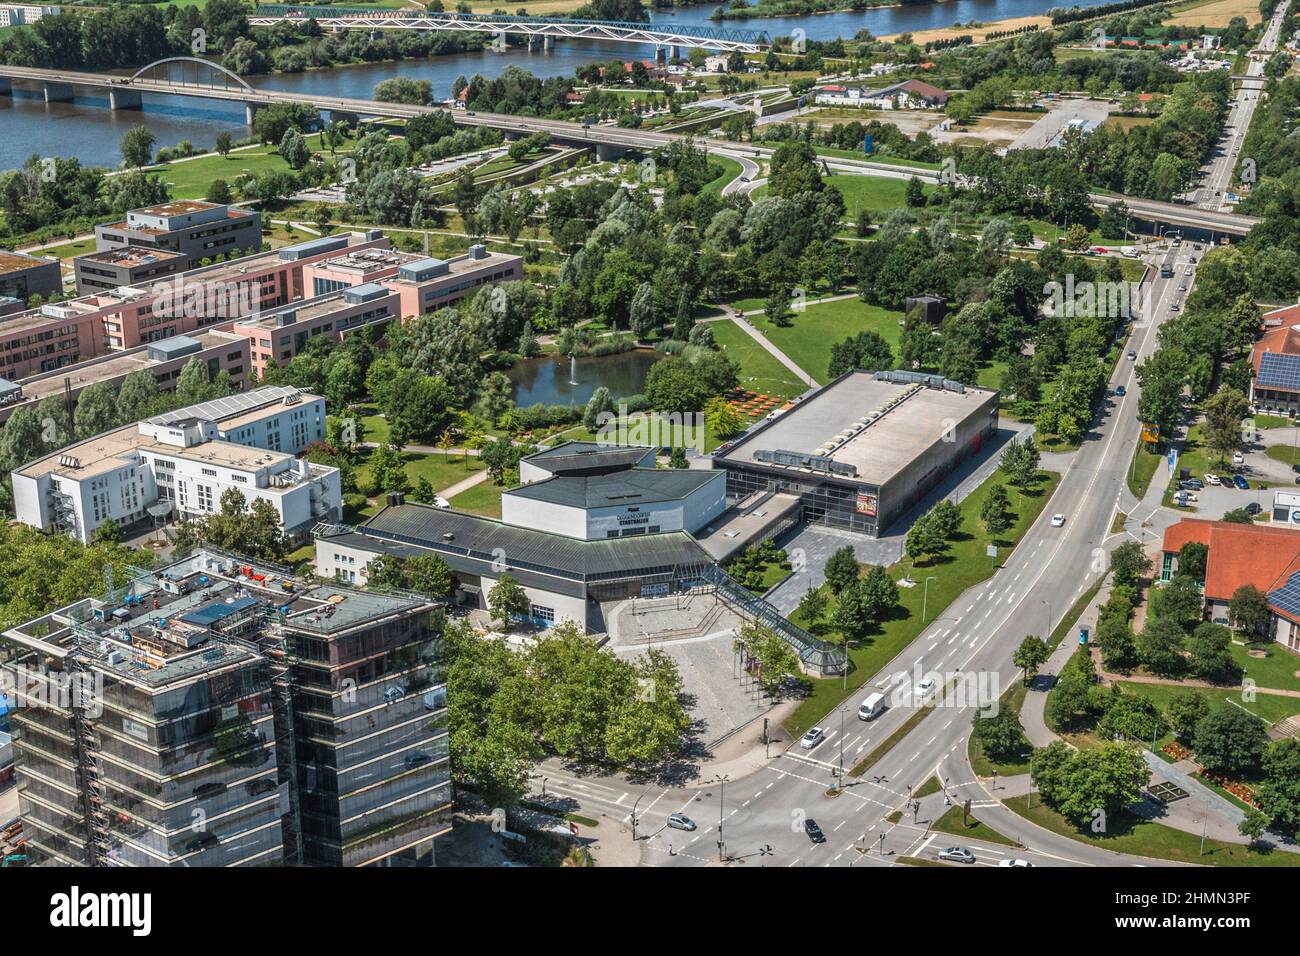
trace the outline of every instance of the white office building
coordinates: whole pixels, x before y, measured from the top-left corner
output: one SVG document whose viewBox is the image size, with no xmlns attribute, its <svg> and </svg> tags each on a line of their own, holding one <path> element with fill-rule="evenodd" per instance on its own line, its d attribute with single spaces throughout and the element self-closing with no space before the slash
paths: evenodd
<svg viewBox="0 0 1300 956">
<path fill-rule="evenodd" d="M 148 527 L 153 517 L 199 518 L 220 510 L 221 494 L 234 487 L 250 503 L 259 498 L 274 506 L 283 531 L 292 538 L 304 536 L 318 521 L 338 521 L 343 506 L 339 469 L 296 458 L 309 444 L 325 438 L 326 414 L 324 399 L 287 386 L 272 386 L 186 407 L 98 435 L 23 466 L 12 473 L 17 520 L 37 528 L 61 532 L 85 542 L 109 519 L 123 528 Z"/>
</svg>

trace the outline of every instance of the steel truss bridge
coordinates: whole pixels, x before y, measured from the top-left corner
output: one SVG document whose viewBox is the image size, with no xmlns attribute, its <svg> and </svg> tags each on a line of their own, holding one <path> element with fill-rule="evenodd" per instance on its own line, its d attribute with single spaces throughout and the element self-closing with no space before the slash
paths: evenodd
<svg viewBox="0 0 1300 956">
<path fill-rule="evenodd" d="M 705 48 L 725 52 L 761 53 L 771 45 L 767 32 L 698 26 L 667 29 L 631 21 L 611 21 L 445 12 L 433 13 L 409 9 L 383 10 L 368 8 L 259 5 L 248 18 L 252 26 L 271 26 L 282 22 L 297 23 L 313 19 L 324 29 L 415 30 L 492 34 L 499 37 L 520 36 L 545 42 L 559 39 L 608 41 L 674 48 Z"/>
</svg>

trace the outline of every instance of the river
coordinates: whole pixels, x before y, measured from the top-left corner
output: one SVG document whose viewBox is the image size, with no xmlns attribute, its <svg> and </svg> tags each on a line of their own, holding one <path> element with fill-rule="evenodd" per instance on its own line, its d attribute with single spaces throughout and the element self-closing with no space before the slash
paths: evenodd
<svg viewBox="0 0 1300 956">
<path fill-rule="evenodd" d="M 113 166 L 120 162 L 119 141 L 128 128 L 143 121 L 154 133 L 160 147 L 188 139 L 198 147 L 211 147 L 219 131 L 230 131 L 238 138 L 247 135 L 242 108 L 218 102 L 145 94 L 143 110 L 114 113 L 107 109 L 107 93 L 77 89 L 78 103 L 45 103 L 38 90 L 15 88 L 13 97 L 0 97 L 0 170 L 16 167 L 34 152 L 42 156 L 75 156 L 86 163 Z M 450 55 L 427 60 L 363 64 L 293 74 L 276 74 L 249 78 L 252 86 L 368 99 L 378 81 L 398 75 L 431 81 L 436 96 L 447 96 L 458 75 L 498 75 L 508 64 L 517 64 L 540 76 L 571 75 L 578 66 L 593 62 L 654 54 L 651 47 L 583 41 L 558 42 L 550 53 L 513 49 L 506 53 L 481 52 Z M 1064 3 L 1060 0 L 949 0 L 942 2 L 821 15 L 723 22 L 723 27 L 766 31 L 770 36 L 788 35 L 796 27 L 803 29 L 809 39 L 849 38 L 865 27 L 877 35 L 936 28 L 974 19 L 984 21 L 1037 14 Z M 709 19 L 713 4 L 652 14 L 654 22 L 718 26 Z"/>
</svg>

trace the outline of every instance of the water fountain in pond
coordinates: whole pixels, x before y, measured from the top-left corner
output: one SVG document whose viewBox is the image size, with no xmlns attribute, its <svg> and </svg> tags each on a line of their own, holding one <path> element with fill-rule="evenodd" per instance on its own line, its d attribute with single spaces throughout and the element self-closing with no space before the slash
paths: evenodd
<svg viewBox="0 0 1300 956">
<path fill-rule="evenodd" d="M 570 358 L 571 360 L 569 384 L 575 386 L 579 384 L 577 377 L 576 353 L 571 353 Z"/>
</svg>

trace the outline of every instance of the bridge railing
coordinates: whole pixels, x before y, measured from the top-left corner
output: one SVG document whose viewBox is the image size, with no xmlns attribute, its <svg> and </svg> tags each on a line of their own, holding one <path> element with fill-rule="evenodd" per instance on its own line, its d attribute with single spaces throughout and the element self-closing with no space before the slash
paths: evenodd
<svg viewBox="0 0 1300 956">
<path fill-rule="evenodd" d="M 255 7 L 252 17 L 284 17 L 292 15 L 301 15 L 306 18 L 318 17 L 343 18 L 445 20 L 451 22 L 481 22 L 485 24 L 515 23 L 532 25 L 587 26 L 684 36 L 741 43 L 768 44 L 770 40 L 766 31 L 738 30 L 702 26 L 664 27 L 649 22 L 629 21 L 616 21 L 559 17 L 543 17 L 463 13 L 429 12 L 412 8 L 394 9 L 383 9 L 360 7 L 266 4 Z"/>
</svg>

